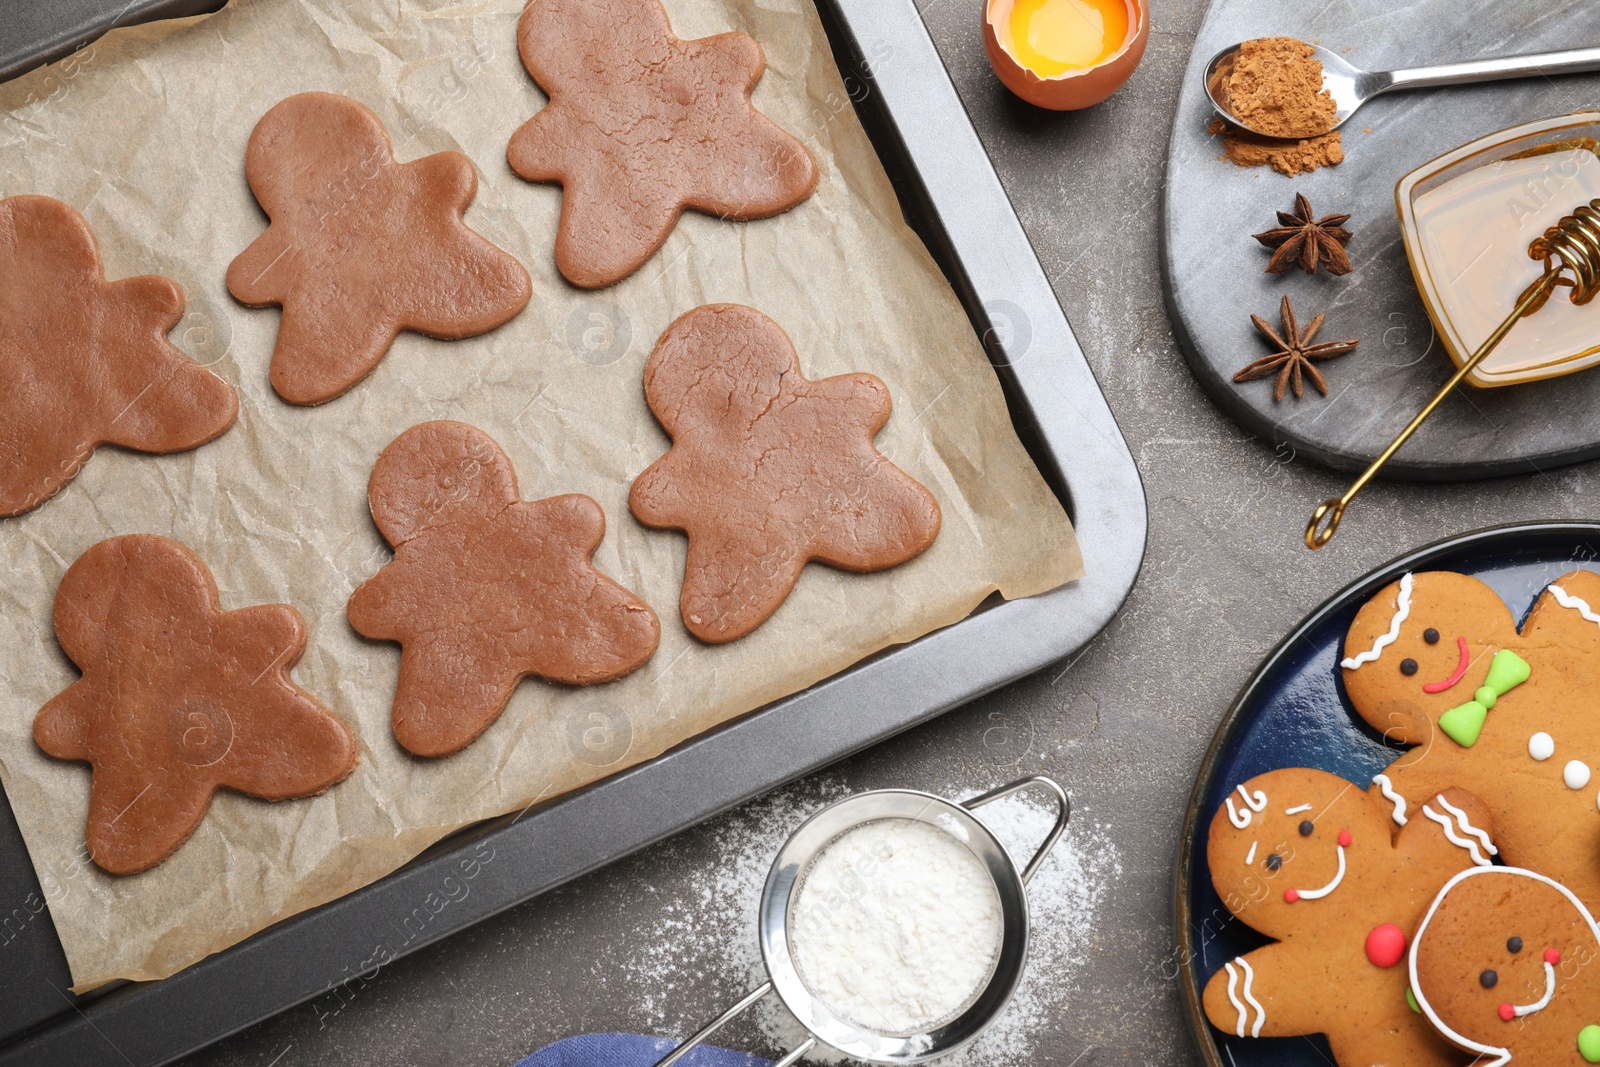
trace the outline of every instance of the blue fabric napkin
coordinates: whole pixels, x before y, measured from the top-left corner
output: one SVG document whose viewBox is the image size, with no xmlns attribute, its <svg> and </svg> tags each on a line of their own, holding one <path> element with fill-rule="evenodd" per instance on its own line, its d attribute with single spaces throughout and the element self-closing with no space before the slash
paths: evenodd
<svg viewBox="0 0 1600 1067">
<path fill-rule="evenodd" d="M 650 1067 L 674 1048 L 677 1043 L 668 1039 L 625 1033 L 601 1033 L 575 1036 L 545 1047 L 520 1061 L 515 1067 Z M 772 1061 L 748 1054 L 702 1044 L 679 1062 L 684 1067 L 770 1067 Z"/>
</svg>

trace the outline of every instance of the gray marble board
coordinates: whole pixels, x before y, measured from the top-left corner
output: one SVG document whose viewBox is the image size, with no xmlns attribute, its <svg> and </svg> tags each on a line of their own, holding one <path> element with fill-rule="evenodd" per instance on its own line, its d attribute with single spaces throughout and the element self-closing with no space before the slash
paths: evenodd
<svg viewBox="0 0 1600 1067">
<path fill-rule="evenodd" d="M 1400 237 L 1393 190 L 1402 175 L 1458 145 L 1523 121 L 1600 107 L 1600 75 L 1580 75 L 1393 93 L 1366 104 L 1344 129 L 1345 163 L 1291 179 L 1268 169 L 1241 169 L 1221 159 L 1221 140 L 1205 133 L 1213 112 L 1200 80 L 1205 63 L 1224 46 L 1249 38 L 1284 34 L 1323 45 L 1367 70 L 1600 45 L 1600 4 L 1592 0 L 1339 0 L 1322 4 L 1261 0 L 1213 0 L 1198 34 L 1175 119 L 1169 150 L 1161 232 L 1165 293 L 1180 344 L 1201 387 L 1239 424 L 1283 450 L 1339 469 L 1359 470 L 1379 453 L 1454 370 L 1417 295 Z M 1452 480 L 1529 472 L 1600 457 L 1600 372 L 1593 370 L 1543 382 L 1486 390 L 1459 388 L 1386 467 L 1387 476 L 1419 480 Z M 1302 321 L 1321 311 L 1328 315 L 1318 340 L 1360 338 L 1358 350 L 1321 365 L 1331 390 L 1325 399 L 1307 384 L 1305 400 L 1274 403 L 1271 378 L 1235 385 L 1234 371 L 1270 350 L 1249 322 L 1253 312 L 1276 324 L 1282 294 L 1289 294 Z M 1269 253 L 1249 236 L 1275 225 L 1275 210 L 1292 210 L 1295 191 L 1305 192 L 1318 215 L 1349 211 L 1351 275 L 1263 274 Z M 1600 333 L 1600 301 L 1591 306 Z"/>
</svg>

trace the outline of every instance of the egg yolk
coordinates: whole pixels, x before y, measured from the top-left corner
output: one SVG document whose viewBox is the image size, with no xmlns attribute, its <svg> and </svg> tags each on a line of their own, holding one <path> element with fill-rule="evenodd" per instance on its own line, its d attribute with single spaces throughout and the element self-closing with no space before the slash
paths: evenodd
<svg viewBox="0 0 1600 1067">
<path fill-rule="evenodd" d="M 1049 77 L 1099 64 L 1121 48 L 1127 39 L 1129 16 L 1126 0 L 1015 0 L 1009 20 L 1010 50 L 1019 62 L 1039 75 Z"/>
</svg>

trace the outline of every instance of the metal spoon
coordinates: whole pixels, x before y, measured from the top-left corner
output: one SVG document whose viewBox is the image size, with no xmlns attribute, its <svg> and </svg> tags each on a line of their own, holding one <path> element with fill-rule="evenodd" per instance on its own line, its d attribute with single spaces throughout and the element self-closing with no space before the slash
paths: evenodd
<svg viewBox="0 0 1600 1067">
<path fill-rule="evenodd" d="M 1323 68 L 1323 87 L 1329 92 L 1338 108 L 1331 130 L 1343 125 L 1367 100 L 1393 90 L 1480 82 L 1538 75 L 1552 75 L 1600 70 L 1600 48 L 1595 47 L 1472 61 L 1394 71 L 1366 71 L 1355 67 L 1338 55 L 1322 47 L 1310 45 Z M 1231 113 L 1224 88 L 1240 45 L 1234 45 L 1218 53 L 1205 69 L 1205 89 L 1219 115 L 1244 128 L 1259 133 Z"/>
</svg>

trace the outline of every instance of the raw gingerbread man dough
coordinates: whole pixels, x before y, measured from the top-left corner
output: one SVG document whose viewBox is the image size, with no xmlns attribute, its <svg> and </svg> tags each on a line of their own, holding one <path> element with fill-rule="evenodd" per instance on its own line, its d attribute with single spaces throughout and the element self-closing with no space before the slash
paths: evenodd
<svg viewBox="0 0 1600 1067">
<path fill-rule="evenodd" d="M 872 440 L 889 418 L 892 403 L 885 384 L 873 375 L 858 372 L 815 381 L 804 378 L 791 340 L 774 321 L 750 307 L 726 304 L 702 306 L 681 316 L 662 334 L 646 364 L 644 382 L 649 406 L 674 442 L 670 451 L 637 478 L 629 495 L 632 512 L 645 525 L 684 530 L 690 538 L 680 608 L 687 629 L 708 644 L 731 641 L 754 630 L 784 602 L 809 559 L 860 572 L 881 570 L 910 560 L 932 544 L 940 528 L 940 509 L 932 494 L 877 452 Z"/>
<path fill-rule="evenodd" d="M 107 282 L 94 235 L 85 220 L 69 205 L 44 196 L 19 196 L 0 201 L 0 517 L 22 514 L 43 503 L 75 477 L 99 444 L 112 443 L 147 452 L 168 453 L 193 449 L 223 434 L 235 421 L 238 404 L 233 388 L 172 345 L 165 336 L 183 318 L 183 291 L 169 279 L 152 275 Z"/>
<path fill-rule="evenodd" d="M 766 67 L 761 46 L 745 33 L 729 33 L 688 41 L 675 38 L 659 0 L 531 0 L 519 22 L 519 47 L 525 67 L 551 101 L 513 135 L 507 152 L 511 167 L 526 180 L 561 183 L 564 196 L 555 253 L 558 269 L 574 285 L 594 289 L 621 281 L 649 259 L 667 238 L 685 207 L 742 222 L 784 212 L 809 197 L 818 183 L 818 168 L 802 144 L 753 108 L 749 97 Z"/>
<path fill-rule="evenodd" d="M 1442 890 L 1419 929 L 1410 955 L 1410 979 L 1420 1009 L 1450 1041 L 1480 1057 L 1482 1067 L 1583 1067 L 1600 1062 L 1600 930 L 1588 909 L 1564 886 L 1532 872 L 1509 866 L 1464 871 Z"/>
<path fill-rule="evenodd" d="M 1600 899 L 1600 737 L 1600 575 L 1580 570 L 1561 576 L 1541 593 L 1520 630 L 1502 598 L 1476 577 L 1436 570 L 1408 575 L 1377 592 L 1356 614 L 1345 639 L 1341 678 L 1358 715 L 1393 741 L 1417 746 L 1385 770 L 1379 786 L 1393 796 L 1397 816 L 1406 818 L 1419 802 L 1451 784 L 1471 791 L 1490 807 L 1506 862 L 1556 878 L 1594 907 Z M 1494 673 L 1510 684 L 1488 705 L 1479 699 Z M 1550 739 L 1553 755 L 1546 754 L 1535 740 L 1540 734 Z"/>
<path fill-rule="evenodd" d="M 510 320 L 530 302 L 531 282 L 522 264 L 467 227 L 463 215 L 476 195 L 477 178 L 470 161 L 458 152 L 443 152 L 400 165 L 380 119 L 357 100 L 310 91 L 287 98 L 267 112 L 249 138 L 246 167 L 251 190 L 271 220 L 268 229 L 229 265 L 226 282 L 234 297 L 249 306 L 281 305 L 283 309 L 271 365 L 271 383 L 282 398 L 295 404 L 320 404 L 339 396 L 371 372 L 403 329 L 456 340 L 484 333 Z"/>
<path fill-rule="evenodd" d="M 1384 801 L 1331 773 L 1290 767 L 1251 778 L 1229 794 L 1211 823 L 1207 858 L 1213 883 L 1231 913 L 1276 941 L 1228 962 L 1209 979 L 1202 1001 L 1211 1024 L 1238 1037 L 1282 1037 L 1324 1033 L 1340 1067 L 1456 1065 L 1466 1061 L 1407 1006 L 1404 944 L 1441 887 L 1456 873 L 1493 862 L 1490 818 L 1480 802 L 1462 790 L 1446 790 L 1397 833 Z"/>
<path fill-rule="evenodd" d="M 369 484 L 369 504 L 378 528 L 395 549 L 395 559 L 357 589 L 347 605 L 350 624 L 367 637 L 401 642 L 402 656 L 391 721 L 397 741 L 418 756 L 444 756 L 464 748 L 498 718 L 522 678 L 529 674 L 574 686 L 605 682 L 630 673 L 651 658 L 659 641 L 659 621 L 649 607 L 621 585 L 600 573 L 589 560 L 604 536 L 605 516 L 596 501 L 579 493 L 521 502 L 510 460 L 488 434 L 463 422 L 435 421 L 410 428 L 383 450 Z"/>
<path fill-rule="evenodd" d="M 185 545 L 156 535 L 129 535 L 98 542 L 71 565 L 58 588 L 54 610 L 57 639 L 83 676 L 39 710 L 34 723 L 35 740 L 48 755 L 93 765 L 86 843 L 93 862 L 112 874 L 130 874 L 152 867 L 174 852 L 200 824 L 219 786 L 273 801 L 316 795 L 346 777 L 355 766 L 359 748 L 350 730 L 288 676 L 306 646 L 306 626 L 295 608 L 277 603 L 224 612 L 208 566 Z"/>
</svg>

